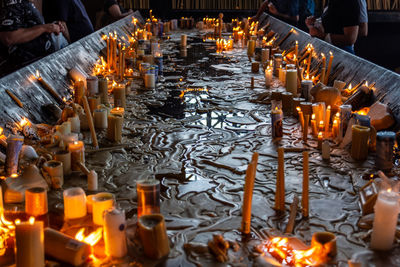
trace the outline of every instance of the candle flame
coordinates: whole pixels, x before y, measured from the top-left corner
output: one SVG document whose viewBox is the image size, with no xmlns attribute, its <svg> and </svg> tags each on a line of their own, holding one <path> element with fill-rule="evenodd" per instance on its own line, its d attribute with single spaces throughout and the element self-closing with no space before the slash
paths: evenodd
<svg viewBox="0 0 400 267">
<path fill-rule="evenodd" d="M 300 107 L 296 107 L 296 110 L 299 112 L 301 112 L 301 108 Z"/>
<path fill-rule="evenodd" d="M 40 78 L 40 74 L 39 70 L 36 70 L 36 76 L 35 76 L 37 79 Z"/>
<path fill-rule="evenodd" d="M 74 141 L 74 145 L 78 145 L 80 143 L 78 141 Z"/>
<path fill-rule="evenodd" d="M 100 226 L 97 230 L 93 232 L 86 236 L 84 235 L 85 229 L 86 228 L 81 228 L 77 233 L 75 236 L 76 241 L 77 240 L 85 243 L 88 244 L 93 247 L 93 246 L 97 244 L 98 241 L 102 238 L 103 230 Z"/>
<path fill-rule="evenodd" d="M 13 173 L 13 175 L 12 173 L 10 177 L 13 178 L 18 178 L 19 175 L 17 173 Z"/>
<path fill-rule="evenodd" d="M 321 132 L 318 133 L 318 138 L 322 138 L 323 137 L 323 133 Z"/>
<path fill-rule="evenodd" d="M 332 106 L 328 105 L 327 109 L 331 109 L 331 107 Z"/>
<path fill-rule="evenodd" d="M 0 135 L 2 135 L 4 130 L 1 126 L 0 129 Z"/>
<path fill-rule="evenodd" d="M 314 114 L 312 114 L 311 119 L 314 120 L 315 120 L 316 115 Z"/>
<path fill-rule="evenodd" d="M 15 224 L 18 225 L 22 222 L 20 221 L 22 220 L 18 219 L 16 221 L 15 219 Z"/>
<path fill-rule="evenodd" d="M 35 221 L 35 217 L 31 216 L 29 219 L 29 224 L 33 225 Z"/>
</svg>

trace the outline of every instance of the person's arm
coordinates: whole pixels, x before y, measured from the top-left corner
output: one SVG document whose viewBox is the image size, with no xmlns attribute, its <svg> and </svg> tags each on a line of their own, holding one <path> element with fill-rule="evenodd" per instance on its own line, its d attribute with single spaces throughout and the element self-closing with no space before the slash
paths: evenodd
<svg viewBox="0 0 400 267">
<path fill-rule="evenodd" d="M 368 23 L 360 23 L 359 28 L 358 38 L 359 37 L 367 37 L 368 35 Z"/>
<path fill-rule="evenodd" d="M 253 21 L 258 21 L 260 17 L 267 8 L 269 3 L 269 0 L 264 1 L 263 3 L 257 12 L 257 14 L 253 17 L 250 19 Z"/>
<path fill-rule="evenodd" d="M 272 3 L 268 5 L 270 13 L 277 16 L 281 17 L 287 20 L 292 20 L 290 21 L 298 22 L 299 20 L 299 15 L 293 16 L 286 14 L 280 13 Z"/>
<path fill-rule="evenodd" d="M 356 42 L 358 35 L 359 27 L 358 25 L 356 26 L 352 26 L 344 27 L 343 30 L 344 34 L 330 34 L 331 43 L 337 46 L 347 46 L 352 45 Z M 314 27 L 310 29 L 310 35 L 314 37 L 317 37 L 321 39 L 324 39 L 328 36 L 319 29 Z"/>
<path fill-rule="evenodd" d="M 34 26 L 30 28 L 21 28 L 17 30 L 11 31 L 6 31 L 0 32 L 0 40 L 5 46 L 9 46 L 23 43 L 30 42 L 44 33 L 54 33 L 59 34 L 60 32 L 60 27 L 56 24 L 42 24 L 44 25 L 40 25 Z"/>
<path fill-rule="evenodd" d="M 109 14 L 110 14 L 113 19 L 117 19 L 117 20 L 125 17 L 133 13 L 132 9 L 124 13 L 121 13 L 121 10 L 118 4 L 115 4 L 111 6 L 108 9 Z"/>
</svg>

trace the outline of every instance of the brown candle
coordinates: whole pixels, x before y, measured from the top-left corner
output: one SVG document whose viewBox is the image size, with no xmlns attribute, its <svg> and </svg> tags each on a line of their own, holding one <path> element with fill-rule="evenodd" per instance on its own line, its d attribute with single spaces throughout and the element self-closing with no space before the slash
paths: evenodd
<svg viewBox="0 0 400 267">
<path fill-rule="evenodd" d="M 119 84 L 121 85 L 118 85 L 113 88 L 114 104 L 115 107 L 121 107 L 126 108 L 126 96 L 125 87 L 123 84 Z"/>
<path fill-rule="evenodd" d="M 71 154 L 69 151 L 65 150 L 60 150 L 62 151 L 57 151 L 54 156 L 54 158 L 57 162 L 58 161 L 62 162 L 63 168 L 63 174 L 68 175 L 71 173 Z"/>
<path fill-rule="evenodd" d="M 309 215 L 309 155 L 308 151 L 303 151 L 303 179 L 302 198 L 302 212 L 304 217 L 308 217 Z"/>
<path fill-rule="evenodd" d="M 149 257 L 153 259 L 159 259 L 169 254 L 170 247 L 165 225 L 164 218 L 161 214 L 152 214 L 150 215 L 144 215 L 139 218 L 138 224 L 139 230 L 138 228 L 140 239 L 141 239 L 145 254 Z"/>
<path fill-rule="evenodd" d="M 276 184 L 275 203 L 275 209 L 279 211 L 284 211 L 285 209 L 285 187 L 284 166 L 284 148 L 279 146 L 278 151 L 278 163 L 277 180 Z"/>
<path fill-rule="evenodd" d="M 287 114 L 291 114 L 293 109 L 293 94 L 290 92 L 283 92 L 282 95 L 282 108 L 284 113 Z"/>
<path fill-rule="evenodd" d="M 78 104 L 82 105 L 82 97 L 86 95 L 85 84 L 84 86 L 84 81 L 80 80 L 74 83 L 74 102 Z"/>
<path fill-rule="evenodd" d="M 68 149 L 71 154 L 71 169 L 74 171 L 80 171 L 80 169 L 79 162 L 84 163 L 85 161 L 84 147 L 84 143 L 81 141 L 76 141 L 76 142 L 69 144 Z"/>
<path fill-rule="evenodd" d="M 122 136 L 123 120 L 124 120 L 122 116 L 117 115 L 113 114 L 109 114 L 111 115 L 108 115 L 108 124 L 107 137 L 110 141 L 114 142 L 118 142 L 117 143 L 122 141 Z"/>
</svg>

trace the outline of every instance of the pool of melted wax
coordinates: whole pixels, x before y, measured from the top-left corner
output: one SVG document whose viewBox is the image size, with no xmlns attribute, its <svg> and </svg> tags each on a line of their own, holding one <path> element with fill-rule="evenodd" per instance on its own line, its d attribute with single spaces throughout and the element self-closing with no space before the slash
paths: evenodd
<svg viewBox="0 0 400 267">
<path fill-rule="evenodd" d="M 104 132 L 98 133 L 102 151 L 87 151 L 87 166 L 99 173 L 99 187 L 115 194 L 120 207 L 124 209 L 128 217 L 135 221 L 136 211 L 136 183 L 138 179 L 155 177 L 161 181 L 161 211 L 165 218 L 172 251 L 164 262 L 166 266 L 227 266 L 217 263 L 206 247 L 213 234 L 222 234 L 226 239 L 239 244 L 240 248 L 237 252 L 230 250 L 228 263 L 232 266 L 246 266 L 252 264 L 256 256 L 252 248 L 267 237 L 265 229 L 271 229 L 282 235 L 288 221 L 289 213 L 278 214 L 273 210 L 277 163 L 276 149 L 280 145 L 310 149 L 310 217 L 305 219 L 297 212 L 294 234 L 309 245 L 313 231 L 331 231 L 338 236 L 338 262 L 344 262 L 354 254 L 368 247 L 369 237 L 367 230 L 362 230 L 356 225 L 361 216 L 356 192 L 366 182 L 359 178 L 374 166 L 371 157 L 362 166 L 353 162 L 347 151 L 334 150 L 330 162 L 322 161 L 319 151 L 315 149 L 316 141 L 311 136 L 307 145 L 302 143 L 299 122 L 291 116 L 284 116 L 284 137 L 280 140 L 271 140 L 269 105 L 256 103 L 255 99 L 271 90 L 264 87 L 262 74 L 253 74 L 244 48 L 217 55 L 214 44 L 201 42 L 196 32 L 190 32 L 188 41 L 187 56 L 183 56 L 178 45 L 180 33 L 173 34 L 171 40 L 163 43 L 165 76 L 155 90 L 143 91 L 141 81 L 134 81 L 136 89 L 128 96 L 122 145 L 117 146 L 106 141 Z M 239 233 L 245 172 L 252 155 L 256 151 L 260 153 L 255 183 L 252 210 L 252 234 L 246 238 Z M 287 212 L 294 195 L 301 196 L 302 186 L 302 153 L 285 153 L 285 183 Z M 66 179 L 66 187 L 73 185 L 85 187 L 86 181 L 80 177 Z M 138 258 L 137 262 L 151 266 L 160 263 Z M 249 89 L 251 76 L 256 79 L 256 89 Z M 85 133 L 84 139 L 90 144 L 89 133 Z M 280 88 L 280 83 L 275 80 L 273 87 Z"/>
</svg>

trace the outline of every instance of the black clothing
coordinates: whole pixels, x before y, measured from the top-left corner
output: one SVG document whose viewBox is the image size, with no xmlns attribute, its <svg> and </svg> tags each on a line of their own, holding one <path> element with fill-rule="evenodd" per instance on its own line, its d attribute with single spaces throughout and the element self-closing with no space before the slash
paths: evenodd
<svg viewBox="0 0 400 267">
<path fill-rule="evenodd" d="M 94 32 L 94 29 L 84 6 L 80 0 L 44 0 L 43 7 L 43 13 L 45 18 L 48 23 L 56 21 L 62 21 L 66 22 L 70 37 L 70 41 L 74 42 Z"/>
<path fill-rule="evenodd" d="M 360 5 L 358 0 L 330 0 L 328 4 L 328 8 L 326 10 L 322 15 L 322 23 L 324 27 L 326 33 L 337 34 L 344 34 L 343 28 L 351 26 L 358 26 L 360 18 Z"/>
<path fill-rule="evenodd" d="M 2 70 L 2 72 L 10 72 L 15 70 L 55 51 L 55 48 L 50 34 L 45 33 L 28 42 L 11 46 L 7 48 L 3 44 L 1 49 L 7 51 L 3 54 L 7 55 L 7 68 Z M 44 24 L 44 20 L 40 13 L 30 1 L 26 0 L 8 0 L 4 2 L 5 7 L 0 10 L 0 32 L 8 32 L 15 31 L 22 28 L 30 28 L 34 26 Z"/>
</svg>

